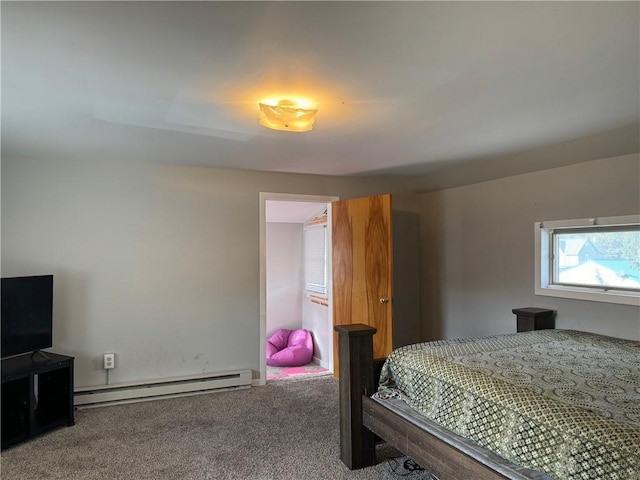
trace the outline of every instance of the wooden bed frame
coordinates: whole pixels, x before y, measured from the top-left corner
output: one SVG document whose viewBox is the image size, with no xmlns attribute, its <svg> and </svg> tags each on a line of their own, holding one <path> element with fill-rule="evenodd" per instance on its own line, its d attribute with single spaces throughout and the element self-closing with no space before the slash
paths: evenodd
<svg viewBox="0 0 640 480">
<path fill-rule="evenodd" d="M 375 465 L 375 452 L 376 436 L 383 440 L 430 471 L 440 480 L 467 478 L 477 480 L 503 480 L 507 477 L 417 426 L 369 397 L 376 391 L 381 368 L 384 360 L 373 360 L 373 336 L 377 329 L 361 324 L 353 324 L 333 327 L 338 332 L 339 350 L 340 433 L 340 458 L 350 470 Z"/>
</svg>

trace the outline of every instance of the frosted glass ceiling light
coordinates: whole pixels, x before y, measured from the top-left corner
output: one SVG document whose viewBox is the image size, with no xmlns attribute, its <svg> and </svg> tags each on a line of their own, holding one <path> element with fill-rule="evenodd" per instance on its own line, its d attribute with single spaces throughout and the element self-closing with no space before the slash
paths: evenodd
<svg viewBox="0 0 640 480">
<path fill-rule="evenodd" d="M 300 104 L 290 100 L 280 100 L 274 106 L 266 103 L 259 103 L 260 115 L 260 125 L 276 130 L 298 132 L 303 132 L 310 131 L 313 126 L 318 109 L 310 109 L 301 107 Z"/>
</svg>

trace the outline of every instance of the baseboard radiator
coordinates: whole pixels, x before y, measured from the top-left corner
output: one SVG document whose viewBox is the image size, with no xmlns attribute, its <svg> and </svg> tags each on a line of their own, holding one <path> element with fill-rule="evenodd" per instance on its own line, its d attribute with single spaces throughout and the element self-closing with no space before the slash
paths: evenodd
<svg viewBox="0 0 640 480">
<path fill-rule="evenodd" d="M 143 382 L 114 384 L 89 387 L 82 387 L 75 390 L 74 395 L 74 405 L 79 407 L 115 403 L 125 403 L 148 400 L 172 396 L 192 395 L 199 393 L 205 393 L 217 390 L 225 390 L 243 388 L 250 388 L 252 381 L 252 374 L 250 370 L 240 370 L 236 371 L 152 380 Z"/>
</svg>

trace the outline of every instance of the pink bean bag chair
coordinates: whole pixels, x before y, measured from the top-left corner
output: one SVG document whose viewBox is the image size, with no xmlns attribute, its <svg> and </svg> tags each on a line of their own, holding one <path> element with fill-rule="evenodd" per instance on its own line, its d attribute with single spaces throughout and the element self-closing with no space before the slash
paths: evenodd
<svg viewBox="0 0 640 480">
<path fill-rule="evenodd" d="M 287 367 L 291 367 L 304 365 L 310 363 L 313 355 L 313 339 L 310 331 L 303 329 L 294 330 L 280 329 L 268 338 L 266 344 L 266 362 L 268 366 Z"/>
</svg>

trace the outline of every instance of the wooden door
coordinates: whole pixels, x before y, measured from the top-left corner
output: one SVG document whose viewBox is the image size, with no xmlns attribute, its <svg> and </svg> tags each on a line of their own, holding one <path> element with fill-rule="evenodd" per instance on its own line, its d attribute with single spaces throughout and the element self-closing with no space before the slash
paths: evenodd
<svg viewBox="0 0 640 480">
<path fill-rule="evenodd" d="M 378 329 L 373 340 L 374 358 L 382 358 L 388 356 L 392 349 L 392 250 L 391 195 L 386 195 L 332 202 L 332 268 L 333 290 L 333 326 L 356 323 L 363 323 Z M 337 335 L 334 331 L 334 375 L 338 373 L 338 344 Z"/>
</svg>

